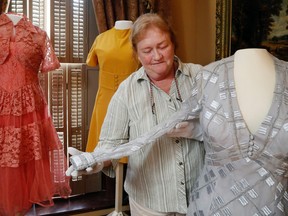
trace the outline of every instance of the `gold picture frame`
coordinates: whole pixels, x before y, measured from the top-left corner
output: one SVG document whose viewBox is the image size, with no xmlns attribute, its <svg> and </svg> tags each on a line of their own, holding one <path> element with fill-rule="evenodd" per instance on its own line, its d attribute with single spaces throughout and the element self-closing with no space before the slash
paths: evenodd
<svg viewBox="0 0 288 216">
<path fill-rule="evenodd" d="M 256 2 L 249 0 L 216 0 L 216 36 L 215 59 L 217 60 L 234 54 L 236 50 L 246 48 L 265 48 L 273 55 L 285 61 L 288 61 L 288 0 L 277 0 L 273 1 L 273 8 L 270 1 Z"/>
<path fill-rule="evenodd" d="M 232 0 L 216 0 L 216 41 L 215 60 L 217 60 L 221 59 L 230 55 L 231 41 L 230 43 L 231 33 L 231 24 Z"/>
</svg>

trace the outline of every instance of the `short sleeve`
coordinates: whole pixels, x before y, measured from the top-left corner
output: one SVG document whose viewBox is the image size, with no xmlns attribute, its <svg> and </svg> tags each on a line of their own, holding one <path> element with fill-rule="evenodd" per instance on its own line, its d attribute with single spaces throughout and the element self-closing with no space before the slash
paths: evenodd
<svg viewBox="0 0 288 216">
<path fill-rule="evenodd" d="M 93 47 L 91 47 L 86 60 L 86 64 L 89 66 L 97 66 L 98 64 L 98 58 L 96 52 L 95 52 L 97 44 L 97 38 L 96 38 L 92 46 Z"/>
<path fill-rule="evenodd" d="M 60 67 L 60 64 L 58 59 L 55 53 L 49 38 L 46 33 L 45 43 L 43 46 L 43 60 L 41 64 L 40 71 L 44 73 L 47 72 L 57 69 Z"/>
</svg>

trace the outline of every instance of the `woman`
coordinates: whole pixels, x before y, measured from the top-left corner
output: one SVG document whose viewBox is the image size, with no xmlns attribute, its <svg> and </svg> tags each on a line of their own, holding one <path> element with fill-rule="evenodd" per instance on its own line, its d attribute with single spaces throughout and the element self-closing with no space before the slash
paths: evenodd
<svg viewBox="0 0 288 216">
<path fill-rule="evenodd" d="M 137 19 L 133 25 L 131 35 L 131 39 L 134 51 L 142 67 L 123 81 L 112 98 L 101 131 L 100 140 L 97 147 L 107 147 L 126 143 L 138 137 L 148 131 L 154 126 L 168 118 L 180 108 L 182 101 L 188 97 L 192 89 L 192 79 L 200 69 L 200 65 L 182 63 L 175 55 L 175 37 L 173 31 L 166 21 L 156 14 L 144 14 Z M 203 163 L 203 149 L 199 142 L 184 138 L 173 138 L 164 136 L 147 145 L 129 157 L 124 187 L 129 196 L 131 215 L 186 215 L 189 193 L 198 175 Z M 114 171 L 117 161 L 105 161 L 104 172 L 111 177 L 115 176 Z M 98 171 L 102 169 L 101 165 L 93 168 Z"/>
</svg>

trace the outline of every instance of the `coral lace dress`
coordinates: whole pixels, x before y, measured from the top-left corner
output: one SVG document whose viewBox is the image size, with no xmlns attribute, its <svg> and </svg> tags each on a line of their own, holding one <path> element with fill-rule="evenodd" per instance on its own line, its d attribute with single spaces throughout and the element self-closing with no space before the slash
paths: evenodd
<svg viewBox="0 0 288 216">
<path fill-rule="evenodd" d="M 0 216 L 17 215 L 24 215 L 30 208 L 34 202 L 43 206 L 49 206 L 53 205 L 52 197 L 56 194 L 66 198 L 70 193 L 69 180 L 65 175 L 66 165 L 66 160 L 63 149 L 63 146 L 58 137 L 50 115 L 48 111 L 48 107 L 38 80 L 38 72 L 47 72 L 60 67 L 59 63 L 55 55 L 46 32 L 35 26 L 24 16 L 15 26 L 6 14 L 0 15 L 0 125 Z"/>
</svg>

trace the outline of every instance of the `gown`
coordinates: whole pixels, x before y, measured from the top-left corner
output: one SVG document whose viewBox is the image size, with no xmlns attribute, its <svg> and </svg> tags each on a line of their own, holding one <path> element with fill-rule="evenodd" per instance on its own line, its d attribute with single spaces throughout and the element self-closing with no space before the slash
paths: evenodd
<svg viewBox="0 0 288 216">
<path fill-rule="evenodd" d="M 276 81 L 273 100 L 267 115 L 255 133 L 250 132 L 244 120 L 239 107 L 235 88 L 233 68 L 234 64 L 234 56 L 226 58 L 212 63 L 204 67 L 201 73 L 196 78 L 198 85 L 193 91 L 195 97 L 191 100 L 198 103 L 199 110 L 198 114 L 203 130 L 204 143 L 206 152 L 205 159 L 205 165 L 202 172 L 194 186 L 190 199 L 188 211 L 189 216 L 265 216 L 271 215 L 280 216 L 288 216 L 288 142 L 288 63 L 273 57 L 276 73 Z M 190 107 L 197 107 L 196 103 Z M 257 103 L 257 97 L 254 102 Z"/>
<path fill-rule="evenodd" d="M 133 55 L 132 45 L 129 39 L 130 35 L 131 29 L 117 29 L 113 27 L 97 36 L 88 54 L 86 62 L 88 66 L 99 66 L 99 84 L 91 120 L 86 151 L 92 152 L 98 143 L 102 124 L 104 120 L 110 100 L 121 82 L 125 79 L 133 72 L 137 70 L 139 66 L 139 62 Z M 119 162 L 127 162 L 127 159 L 123 159 Z"/>
<path fill-rule="evenodd" d="M 67 167 L 63 146 L 59 139 L 48 110 L 48 106 L 43 92 L 40 86 L 38 75 L 39 71 L 43 73 L 59 68 L 60 64 L 54 52 L 51 44 L 46 32 L 35 26 L 24 15 L 21 19 L 15 26 L 5 13 L 0 16 L 0 131 L 0 216 L 24 215 L 31 207 L 34 202 L 42 206 L 49 206 L 53 205 L 52 196 L 57 195 L 64 197 L 68 197 L 71 192 L 69 184 L 69 179 L 65 174 Z"/>
</svg>

